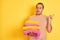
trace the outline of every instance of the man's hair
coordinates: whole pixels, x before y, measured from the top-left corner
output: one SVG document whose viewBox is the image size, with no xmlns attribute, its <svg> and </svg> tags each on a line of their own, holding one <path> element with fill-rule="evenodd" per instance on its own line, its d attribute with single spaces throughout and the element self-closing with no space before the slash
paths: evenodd
<svg viewBox="0 0 60 40">
<path fill-rule="evenodd" d="M 44 4 L 42 3 L 37 3 L 36 6 L 37 8 L 37 5 L 41 4 L 44 10 Z"/>
</svg>

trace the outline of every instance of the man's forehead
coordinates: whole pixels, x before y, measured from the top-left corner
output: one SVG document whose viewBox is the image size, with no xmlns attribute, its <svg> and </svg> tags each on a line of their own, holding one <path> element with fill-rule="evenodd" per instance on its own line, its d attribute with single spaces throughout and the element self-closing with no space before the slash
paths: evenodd
<svg viewBox="0 0 60 40">
<path fill-rule="evenodd" d="M 42 5 L 40 4 L 35 7 L 42 7 Z"/>
</svg>

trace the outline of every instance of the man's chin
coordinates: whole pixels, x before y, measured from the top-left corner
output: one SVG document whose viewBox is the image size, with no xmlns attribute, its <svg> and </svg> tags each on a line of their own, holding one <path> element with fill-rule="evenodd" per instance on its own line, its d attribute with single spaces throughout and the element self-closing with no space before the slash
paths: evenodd
<svg viewBox="0 0 60 40">
<path fill-rule="evenodd" d="M 36 13 L 36 15 L 41 15 L 41 13 Z"/>
</svg>

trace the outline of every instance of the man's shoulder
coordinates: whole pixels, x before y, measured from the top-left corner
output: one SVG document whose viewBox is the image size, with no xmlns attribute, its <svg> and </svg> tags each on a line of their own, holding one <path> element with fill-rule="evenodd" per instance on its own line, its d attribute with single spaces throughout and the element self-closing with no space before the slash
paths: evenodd
<svg viewBox="0 0 60 40">
<path fill-rule="evenodd" d="M 32 15 L 27 18 L 29 19 L 34 19 L 35 15 Z"/>
<path fill-rule="evenodd" d="M 42 16 L 46 18 L 49 16 L 43 15 Z"/>
<path fill-rule="evenodd" d="M 31 15 L 31 16 L 28 17 L 30 18 L 35 17 L 35 15 Z"/>
<path fill-rule="evenodd" d="M 30 16 L 29 17 L 29 18 L 36 17 L 36 15 L 32 15 Z M 47 18 L 48 16 L 42 14 L 41 16 Z"/>
<path fill-rule="evenodd" d="M 29 19 L 33 19 L 37 16 L 36 15 L 33 15 L 29 16 Z M 44 18 L 48 18 L 48 16 L 42 14 L 41 16 Z"/>
</svg>

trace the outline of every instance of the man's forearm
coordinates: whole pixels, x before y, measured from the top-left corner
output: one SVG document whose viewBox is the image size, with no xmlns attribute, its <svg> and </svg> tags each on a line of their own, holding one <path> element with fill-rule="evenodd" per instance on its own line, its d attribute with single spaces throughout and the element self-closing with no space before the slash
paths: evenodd
<svg viewBox="0 0 60 40">
<path fill-rule="evenodd" d="M 48 19 L 47 26 L 47 31 L 50 33 L 52 30 L 51 20 L 50 22 Z"/>
<path fill-rule="evenodd" d="M 50 33 L 52 31 L 52 27 L 51 22 L 49 22 L 47 28 L 48 32 Z"/>
</svg>

